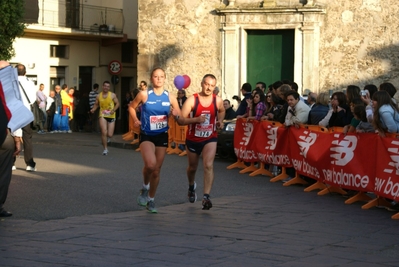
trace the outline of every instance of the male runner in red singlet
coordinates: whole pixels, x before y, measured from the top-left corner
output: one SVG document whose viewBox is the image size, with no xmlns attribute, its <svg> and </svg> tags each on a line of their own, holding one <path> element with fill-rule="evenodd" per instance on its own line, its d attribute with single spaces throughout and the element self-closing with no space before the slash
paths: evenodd
<svg viewBox="0 0 399 267">
<path fill-rule="evenodd" d="M 217 147 L 217 135 L 216 128 L 223 128 L 223 120 L 225 115 L 225 111 L 222 99 L 213 93 L 216 86 L 216 77 L 211 74 L 206 74 L 203 78 L 201 83 L 202 91 L 193 95 L 186 100 L 182 108 L 181 116 L 179 116 L 178 111 L 172 110 L 174 117 L 180 125 L 189 125 L 186 134 L 186 143 L 188 163 L 187 173 L 189 184 L 188 197 L 190 202 L 194 203 L 197 197 L 195 192 L 196 186 L 195 179 L 195 175 L 198 165 L 200 156 L 202 152 L 204 175 L 204 194 L 202 202 L 202 210 L 208 210 L 212 207 L 212 203 L 209 197 L 214 178 L 213 165 Z"/>
</svg>

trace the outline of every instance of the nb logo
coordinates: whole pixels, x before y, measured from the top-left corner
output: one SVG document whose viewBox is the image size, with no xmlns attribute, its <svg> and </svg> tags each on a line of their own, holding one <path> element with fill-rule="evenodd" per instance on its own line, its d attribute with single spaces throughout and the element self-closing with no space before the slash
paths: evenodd
<svg viewBox="0 0 399 267">
<path fill-rule="evenodd" d="M 268 146 L 264 147 L 266 148 L 264 149 L 273 150 L 276 148 L 277 140 L 277 127 L 274 127 L 268 126 L 268 129 L 266 131 L 268 140 L 267 142 Z"/>
<path fill-rule="evenodd" d="M 334 164 L 340 166 L 344 166 L 352 160 L 354 156 L 354 150 L 356 149 L 357 143 L 357 138 L 354 136 L 345 136 L 341 141 L 337 140 L 334 140 L 332 143 L 333 147 L 330 148 L 330 150 L 335 153 L 331 154 L 332 159 L 331 164 Z M 338 134 L 334 134 L 334 138 L 338 138 L 341 136 Z"/>
<path fill-rule="evenodd" d="M 299 136 L 299 139 L 303 140 L 301 141 L 297 141 L 298 146 L 299 145 L 301 153 L 300 151 L 301 156 L 302 155 L 306 158 L 310 147 L 314 144 L 317 138 L 317 136 L 315 133 L 311 133 L 307 131 L 304 131 L 304 134 L 307 134 L 307 136 Z"/>
<path fill-rule="evenodd" d="M 242 145 L 247 146 L 250 140 L 250 138 L 252 134 L 254 127 L 252 123 L 249 123 L 245 122 L 243 126 L 244 131 L 244 135 L 240 143 L 240 145 Z"/>
<path fill-rule="evenodd" d="M 388 152 L 390 153 L 390 157 L 392 161 L 388 163 L 390 164 L 387 165 L 394 167 L 392 168 L 388 168 L 384 169 L 384 172 L 391 174 L 392 174 L 395 169 L 395 175 L 399 175 L 399 141 L 394 141 L 396 140 L 392 141 L 391 145 L 394 145 L 398 147 L 392 147 L 388 148 Z"/>
</svg>

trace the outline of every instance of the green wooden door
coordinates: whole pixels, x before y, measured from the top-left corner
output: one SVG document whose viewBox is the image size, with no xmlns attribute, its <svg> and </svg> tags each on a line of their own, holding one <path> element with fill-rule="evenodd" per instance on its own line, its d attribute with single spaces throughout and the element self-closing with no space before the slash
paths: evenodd
<svg viewBox="0 0 399 267">
<path fill-rule="evenodd" d="M 253 89 L 258 81 L 266 82 L 267 86 L 279 80 L 288 79 L 293 81 L 294 75 L 294 30 L 247 30 L 247 82 L 251 83 Z"/>
</svg>

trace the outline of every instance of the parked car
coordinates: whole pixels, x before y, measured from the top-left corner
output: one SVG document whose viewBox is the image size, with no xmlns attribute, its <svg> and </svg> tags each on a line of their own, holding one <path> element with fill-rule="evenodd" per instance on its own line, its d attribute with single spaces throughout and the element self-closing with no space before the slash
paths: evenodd
<svg viewBox="0 0 399 267">
<path fill-rule="evenodd" d="M 236 125 L 236 119 L 232 120 L 224 121 L 224 125 L 223 129 L 218 130 L 217 152 L 218 157 L 221 158 L 231 158 L 235 160 L 236 156 L 234 150 L 234 133 Z"/>
</svg>

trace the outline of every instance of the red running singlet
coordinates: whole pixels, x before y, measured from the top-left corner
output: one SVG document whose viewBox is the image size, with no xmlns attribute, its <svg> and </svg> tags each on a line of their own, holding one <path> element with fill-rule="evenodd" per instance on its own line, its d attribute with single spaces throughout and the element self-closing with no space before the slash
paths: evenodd
<svg viewBox="0 0 399 267">
<path fill-rule="evenodd" d="M 199 100 L 198 94 L 193 94 L 195 103 L 194 108 L 190 114 L 190 118 L 197 117 L 203 115 L 208 118 L 202 123 L 189 124 L 186 134 L 186 139 L 195 142 L 200 142 L 208 140 L 213 138 L 217 138 L 216 125 L 217 112 L 216 95 L 212 95 L 213 99 L 211 104 L 207 107 L 202 106 Z"/>
</svg>

